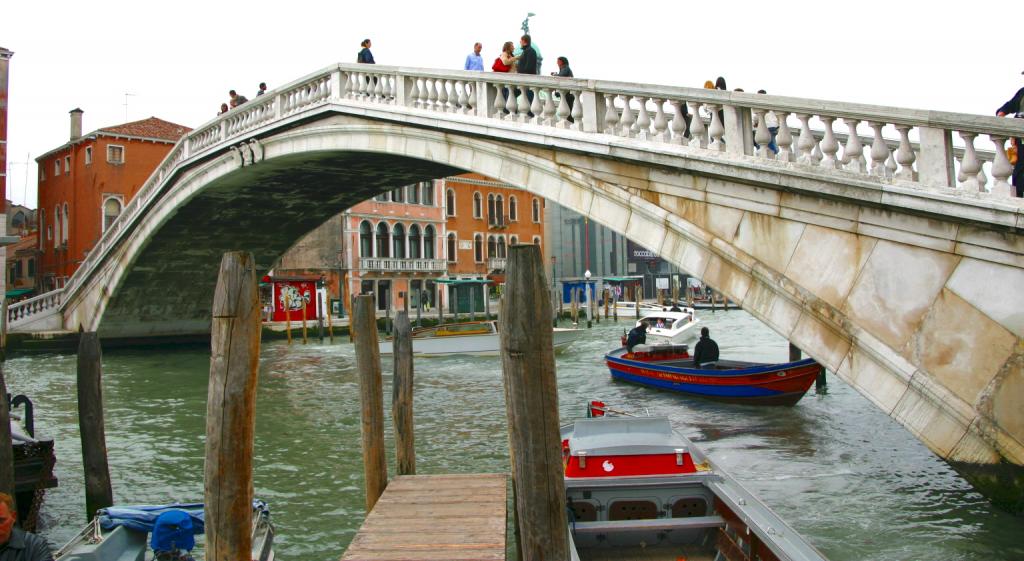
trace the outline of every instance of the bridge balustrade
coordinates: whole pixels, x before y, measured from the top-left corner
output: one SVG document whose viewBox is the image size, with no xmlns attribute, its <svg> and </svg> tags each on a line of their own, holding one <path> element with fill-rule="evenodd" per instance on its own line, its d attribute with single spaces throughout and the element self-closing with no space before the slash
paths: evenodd
<svg viewBox="0 0 1024 561">
<path fill-rule="evenodd" d="M 32 318 L 32 316 L 58 308 L 63 302 L 64 289 L 58 289 L 18 302 L 9 305 L 7 311 L 7 318 L 8 326 L 23 322 Z"/>
<path fill-rule="evenodd" d="M 439 259 L 384 258 L 379 258 L 361 257 L 359 261 L 360 269 L 365 270 L 380 271 L 403 272 L 442 272 L 446 271 L 446 261 Z"/>
<path fill-rule="evenodd" d="M 367 107 L 409 115 L 424 113 L 448 115 L 435 125 L 484 119 L 523 126 L 525 130 L 560 129 L 565 136 L 614 138 L 678 150 L 680 154 L 720 154 L 726 157 L 748 157 L 763 164 L 812 170 L 852 179 L 866 178 L 949 195 L 960 195 L 1000 203 L 1013 195 L 1009 180 L 1012 170 L 1005 149 L 1008 138 L 1024 136 L 1024 120 L 714 90 L 510 74 L 401 68 L 376 65 L 338 64 L 304 77 L 239 106 L 192 131 L 179 142 L 100 239 L 62 291 L 71 295 L 98 267 L 115 243 L 166 191 L 180 171 L 195 162 L 230 149 L 238 159 L 251 161 L 260 144 L 250 137 L 280 121 L 299 118 L 326 105 Z M 777 153 L 766 148 L 773 138 L 766 125 L 770 112 L 778 120 Z M 992 146 L 990 150 L 979 149 L 975 141 Z"/>
</svg>

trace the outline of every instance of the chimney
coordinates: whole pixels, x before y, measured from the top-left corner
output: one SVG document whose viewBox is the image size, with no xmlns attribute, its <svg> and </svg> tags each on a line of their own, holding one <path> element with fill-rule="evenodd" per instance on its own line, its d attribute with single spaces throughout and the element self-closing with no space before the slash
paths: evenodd
<svg viewBox="0 0 1024 561">
<path fill-rule="evenodd" d="M 70 114 L 70 139 L 74 140 L 82 136 L 82 120 L 83 110 L 76 108 L 69 112 Z"/>
</svg>

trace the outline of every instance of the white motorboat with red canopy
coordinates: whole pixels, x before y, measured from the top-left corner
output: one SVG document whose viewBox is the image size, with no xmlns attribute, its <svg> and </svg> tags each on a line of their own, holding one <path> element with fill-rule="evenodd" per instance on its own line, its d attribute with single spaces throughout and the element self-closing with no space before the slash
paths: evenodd
<svg viewBox="0 0 1024 561">
<path fill-rule="evenodd" d="M 561 429 L 573 560 L 588 561 L 631 559 L 674 561 L 825 561 L 825 557 L 757 498 L 705 456 L 691 441 L 673 429 L 667 417 L 604 416 L 607 410 L 602 402 L 594 402 L 588 411 L 597 417 L 581 419 Z"/>
</svg>

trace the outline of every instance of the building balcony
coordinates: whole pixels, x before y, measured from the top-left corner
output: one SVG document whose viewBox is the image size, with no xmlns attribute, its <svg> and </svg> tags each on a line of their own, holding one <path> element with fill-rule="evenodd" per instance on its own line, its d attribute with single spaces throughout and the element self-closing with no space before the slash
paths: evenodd
<svg viewBox="0 0 1024 561">
<path fill-rule="evenodd" d="M 487 262 L 487 266 L 489 271 L 505 271 L 507 263 L 507 258 L 488 258 Z"/>
<path fill-rule="evenodd" d="M 503 230 L 509 226 L 508 220 L 503 216 L 490 215 L 488 221 L 488 228 L 491 229 Z"/>
<path fill-rule="evenodd" d="M 359 269 L 366 271 L 405 272 L 438 273 L 444 273 L 447 269 L 446 260 L 440 259 L 412 258 L 389 258 L 361 257 L 359 260 Z"/>
</svg>

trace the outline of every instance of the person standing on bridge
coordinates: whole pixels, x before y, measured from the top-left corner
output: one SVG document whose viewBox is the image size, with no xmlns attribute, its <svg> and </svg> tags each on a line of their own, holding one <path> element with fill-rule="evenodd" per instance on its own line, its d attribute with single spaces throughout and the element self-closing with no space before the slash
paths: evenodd
<svg viewBox="0 0 1024 561">
<path fill-rule="evenodd" d="M 467 55 L 464 65 L 464 70 L 471 71 L 484 71 L 483 60 L 481 55 L 482 45 L 480 42 L 474 43 L 473 52 Z"/>
<path fill-rule="evenodd" d="M 357 55 L 357 63 L 371 64 L 375 64 L 374 59 L 370 50 L 371 44 L 371 39 L 364 39 L 361 44 L 362 48 Z"/>
<path fill-rule="evenodd" d="M 519 57 L 517 64 L 517 72 L 521 74 L 531 74 L 535 75 L 538 73 L 537 60 L 537 54 L 532 45 L 532 41 L 530 35 L 522 35 L 521 42 L 522 53 Z M 531 94 L 530 99 L 532 102 L 532 96 Z"/>
<path fill-rule="evenodd" d="M 1021 152 L 1024 145 L 1021 138 L 1015 138 L 1010 141 L 1016 146 L 1017 152 L 1017 159 L 1012 172 L 1012 183 L 1015 187 L 1016 197 L 1024 197 L 1024 153 Z M 1024 88 L 1020 88 L 1010 100 L 1005 103 L 996 111 L 996 115 L 1001 117 L 1006 116 L 1013 116 L 1019 118 L 1024 118 Z"/>
</svg>

